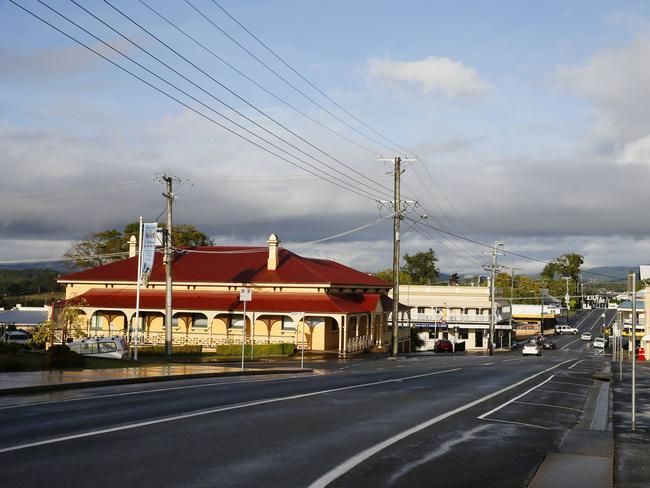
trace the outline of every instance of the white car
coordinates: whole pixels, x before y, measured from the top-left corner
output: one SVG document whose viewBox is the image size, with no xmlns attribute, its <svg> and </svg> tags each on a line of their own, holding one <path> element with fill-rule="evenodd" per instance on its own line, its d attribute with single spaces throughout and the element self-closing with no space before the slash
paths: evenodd
<svg viewBox="0 0 650 488">
<path fill-rule="evenodd" d="M 539 345 L 536 340 L 531 340 L 524 345 L 522 351 L 522 356 L 530 355 L 542 356 L 542 346 Z"/>
<path fill-rule="evenodd" d="M 590 332 L 583 332 L 581 335 L 581 340 L 584 341 L 590 341 L 592 340 L 592 336 Z"/>
<path fill-rule="evenodd" d="M 119 359 L 124 359 L 128 357 L 128 349 L 120 337 L 98 337 L 72 341 L 66 344 L 71 350 L 82 355 L 96 357 Z"/>
<path fill-rule="evenodd" d="M 596 337 L 592 343 L 592 347 L 598 349 L 602 349 L 604 350 L 606 343 L 605 339 L 602 337 Z"/>
<path fill-rule="evenodd" d="M 557 325 L 555 328 L 555 333 L 559 335 L 570 334 L 577 334 L 578 332 L 579 331 L 575 328 L 567 325 Z"/>
<path fill-rule="evenodd" d="M 30 335 L 26 332 L 21 330 L 9 330 L 4 332 L 0 338 L 1 342 L 18 344 L 23 345 L 28 345 L 31 339 Z"/>
</svg>

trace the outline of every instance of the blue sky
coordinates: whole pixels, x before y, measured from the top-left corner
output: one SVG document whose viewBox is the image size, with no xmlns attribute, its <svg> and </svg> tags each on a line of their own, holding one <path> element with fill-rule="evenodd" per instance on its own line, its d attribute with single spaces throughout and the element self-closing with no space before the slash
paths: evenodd
<svg viewBox="0 0 650 488">
<path fill-rule="evenodd" d="M 646 2 L 598 1 L 564 2 L 405 2 L 223 1 L 222 6 L 340 105 L 389 138 L 419 155 L 420 162 L 406 168 L 404 193 L 420 202 L 429 224 L 487 243 L 499 238 L 513 251 L 548 259 L 565 252 L 582 252 L 590 266 L 647 262 L 648 233 L 642 223 L 650 153 L 650 67 L 650 7 Z M 305 254 L 330 257 L 369 271 L 388 267 L 390 260 L 390 224 L 386 221 L 356 234 L 317 245 L 299 244 L 349 230 L 379 217 L 375 203 L 323 182 L 233 136 L 135 80 L 7 2 L 0 3 L 0 164 L 6 176 L 0 186 L 9 203 L 0 212 L 0 261 L 57 257 L 74 240 L 102 228 L 120 228 L 140 215 L 154 219 L 164 206 L 154 174 L 168 170 L 189 181 L 179 187 L 178 220 L 199 226 L 219 242 L 258 245 L 275 231 L 288 247 Z M 200 89 L 165 68 L 66 0 L 43 1 L 209 106 L 232 117 L 257 134 L 282 131 L 260 112 L 273 117 L 303 139 L 284 132 L 284 138 L 313 156 L 316 146 L 328 154 L 317 156 L 340 168 L 330 155 L 389 188 L 392 183 L 377 155 L 391 157 L 395 154 L 328 115 L 270 73 L 185 3 L 147 0 L 150 5 L 269 90 L 322 123 L 370 148 L 369 152 L 332 135 L 240 77 L 135 1 L 109 0 L 214 78 L 195 70 L 101 0 L 76 1 L 205 90 Z M 419 225 L 404 235 L 404 250 L 411 253 L 433 246 L 444 270 L 470 272 L 480 268 L 480 248 Z M 301 90 L 361 132 L 369 132 L 302 81 L 255 42 L 209 0 L 190 0 L 198 9 Z M 120 58 L 34 0 L 20 0 L 25 6 L 115 59 Z M 507 258 L 506 262 L 534 271 L 540 264 Z M 167 90 L 173 90 L 132 64 L 130 69 Z M 225 84 L 261 112 L 224 90 L 214 80 Z M 248 121 L 224 107 L 206 91 L 246 116 Z M 201 111 L 206 108 L 179 93 L 175 95 Z M 295 154 L 294 148 L 277 141 L 279 146 Z M 359 176 L 345 169 L 347 181 Z"/>
</svg>

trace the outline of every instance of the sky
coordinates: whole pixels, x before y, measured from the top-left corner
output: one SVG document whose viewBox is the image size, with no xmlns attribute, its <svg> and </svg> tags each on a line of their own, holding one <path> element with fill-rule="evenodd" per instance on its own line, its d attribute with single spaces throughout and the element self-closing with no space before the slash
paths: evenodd
<svg viewBox="0 0 650 488">
<path fill-rule="evenodd" d="M 495 240 L 505 242 L 499 263 L 538 273 L 544 264 L 509 252 L 545 261 L 571 251 L 585 255 L 585 267 L 648 263 L 647 192 L 650 164 L 650 10 L 649 2 L 602 0 L 530 2 L 357 1 L 111 0 L 15 0 L 18 4 L 82 43 L 86 48 L 9 1 L 0 2 L 0 192 L 0 262 L 57 259 L 74 242 L 102 229 L 120 229 L 142 216 L 146 222 L 164 218 L 162 173 L 176 176 L 174 218 L 177 223 L 195 225 L 220 244 L 264 246 L 270 233 L 278 234 L 283 246 L 302 255 L 332 259 L 368 272 L 392 266 L 392 163 L 380 160 L 399 156 L 418 160 L 403 163 L 402 198 L 408 201 L 402 226 L 402 252 L 410 254 L 434 248 L 443 272 L 480 273 Z"/>
</svg>

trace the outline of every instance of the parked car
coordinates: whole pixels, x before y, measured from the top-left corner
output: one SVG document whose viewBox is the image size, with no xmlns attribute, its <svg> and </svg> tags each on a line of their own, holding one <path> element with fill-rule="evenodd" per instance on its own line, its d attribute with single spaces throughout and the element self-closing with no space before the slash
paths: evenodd
<svg viewBox="0 0 650 488">
<path fill-rule="evenodd" d="M 24 331 L 20 330 L 7 330 L 0 337 L 1 342 L 18 344 L 26 346 L 30 343 L 31 339 L 30 334 Z"/>
<path fill-rule="evenodd" d="M 604 337 L 596 337 L 592 343 L 592 347 L 598 349 L 604 349 L 606 346 L 606 342 Z"/>
<path fill-rule="evenodd" d="M 115 336 L 113 337 L 107 337 L 91 338 L 72 341 L 66 344 L 71 350 L 82 355 L 95 357 L 119 359 L 124 359 L 128 357 L 128 350 L 124 342 L 121 338 Z"/>
<path fill-rule="evenodd" d="M 535 338 L 531 340 L 523 346 L 522 353 L 523 356 L 530 355 L 542 356 L 542 347 Z"/>
<path fill-rule="evenodd" d="M 437 353 L 442 352 L 452 353 L 454 352 L 454 348 L 452 342 L 446 339 L 440 339 L 435 343 L 433 351 Z"/>
<path fill-rule="evenodd" d="M 572 334 L 577 334 L 578 332 L 577 328 L 569 326 L 570 325 L 557 325 L 555 328 L 555 333 L 559 335 Z"/>
<path fill-rule="evenodd" d="M 581 335 L 581 340 L 584 341 L 591 341 L 592 339 L 592 334 L 589 332 L 583 332 Z"/>
</svg>

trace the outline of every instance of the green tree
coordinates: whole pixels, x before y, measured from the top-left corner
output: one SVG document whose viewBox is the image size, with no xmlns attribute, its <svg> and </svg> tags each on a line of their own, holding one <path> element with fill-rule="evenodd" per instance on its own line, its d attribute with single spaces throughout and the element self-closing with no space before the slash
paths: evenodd
<svg viewBox="0 0 650 488">
<path fill-rule="evenodd" d="M 385 281 L 389 283 L 393 283 L 393 273 L 392 269 L 386 269 L 371 274 L 376 277 Z M 400 284 L 410 284 L 410 276 L 402 269 L 400 269 Z"/>
<path fill-rule="evenodd" d="M 449 278 L 449 284 L 452 286 L 458 285 L 459 283 L 460 278 L 458 273 L 452 273 Z"/>
<path fill-rule="evenodd" d="M 541 274 L 543 278 L 550 280 L 554 280 L 563 276 L 570 277 L 574 283 L 578 283 L 580 275 L 580 266 L 584 263 L 584 259 L 582 255 L 575 253 L 566 253 L 554 259 L 545 266 Z"/>
<path fill-rule="evenodd" d="M 426 251 L 419 252 L 413 255 L 405 254 L 404 257 L 405 264 L 403 268 L 404 272 L 410 277 L 409 283 L 414 284 L 430 284 L 436 282 L 439 276 L 439 272 L 436 266 L 437 258 L 434 251 L 431 248 Z"/>
<path fill-rule="evenodd" d="M 124 232 L 113 229 L 91 234 L 84 239 L 76 242 L 65 252 L 64 257 L 73 258 L 76 265 L 83 268 L 99 266 L 123 259 L 129 248 L 128 238 L 133 235 L 138 236 L 139 230 L 139 222 L 134 222 L 125 226 Z M 211 238 L 192 225 L 178 225 L 172 227 L 172 246 L 177 247 L 191 247 L 209 245 L 214 244 Z"/>
</svg>

